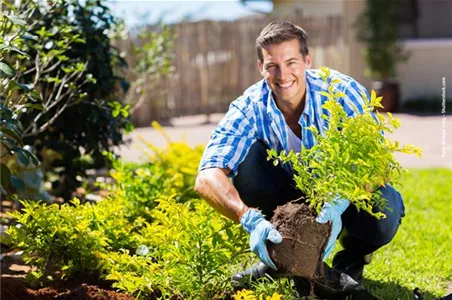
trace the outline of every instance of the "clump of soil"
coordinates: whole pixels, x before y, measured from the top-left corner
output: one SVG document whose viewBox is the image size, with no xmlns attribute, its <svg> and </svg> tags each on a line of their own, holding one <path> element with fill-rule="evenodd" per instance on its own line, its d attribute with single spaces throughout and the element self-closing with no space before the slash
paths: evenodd
<svg viewBox="0 0 452 300">
<path fill-rule="evenodd" d="M 330 224 L 320 224 L 315 221 L 316 215 L 306 204 L 301 204 L 290 202 L 282 206 L 277 207 L 271 221 L 281 234 L 283 238 L 282 243 L 278 244 L 270 244 L 268 248 L 270 256 L 278 268 L 279 271 L 286 275 L 298 276 L 310 279 L 314 277 L 318 264 L 321 260 L 322 253 L 330 232 Z"/>
</svg>

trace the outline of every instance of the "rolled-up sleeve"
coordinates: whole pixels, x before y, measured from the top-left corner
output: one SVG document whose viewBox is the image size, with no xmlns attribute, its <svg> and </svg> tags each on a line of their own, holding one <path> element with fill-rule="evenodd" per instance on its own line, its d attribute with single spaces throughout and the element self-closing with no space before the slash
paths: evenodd
<svg viewBox="0 0 452 300">
<path fill-rule="evenodd" d="M 230 177 L 236 176 L 239 164 L 243 161 L 252 145 L 256 140 L 255 120 L 252 111 L 249 107 L 245 107 L 240 98 L 231 104 L 229 110 L 214 131 L 206 147 L 200 163 L 198 171 L 210 168 L 226 168 L 232 170 Z"/>
</svg>

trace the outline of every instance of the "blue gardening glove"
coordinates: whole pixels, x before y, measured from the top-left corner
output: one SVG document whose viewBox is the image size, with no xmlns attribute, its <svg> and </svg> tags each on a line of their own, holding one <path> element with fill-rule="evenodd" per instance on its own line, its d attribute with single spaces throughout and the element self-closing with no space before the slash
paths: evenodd
<svg viewBox="0 0 452 300">
<path fill-rule="evenodd" d="M 323 253 L 322 260 L 324 260 L 331 254 L 333 250 L 338 236 L 341 231 L 342 227 L 341 214 L 346 210 L 350 203 L 347 199 L 337 199 L 331 203 L 325 203 L 321 211 L 316 219 L 317 222 L 323 224 L 331 221 L 331 233 L 324 251 Z"/>
<path fill-rule="evenodd" d="M 240 219 L 240 222 L 243 227 L 250 235 L 250 248 L 260 259 L 264 264 L 270 267 L 275 270 L 277 270 L 277 268 L 270 258 L 266 246 L 266 240 L 270 241 L 277 244 L 281 243 L 282 239 L 281 235 L 275 227 L 268 221 L 264 217 L 261 212 L 255 209 L 250 208 L 244 213 Z"/>
</svg>

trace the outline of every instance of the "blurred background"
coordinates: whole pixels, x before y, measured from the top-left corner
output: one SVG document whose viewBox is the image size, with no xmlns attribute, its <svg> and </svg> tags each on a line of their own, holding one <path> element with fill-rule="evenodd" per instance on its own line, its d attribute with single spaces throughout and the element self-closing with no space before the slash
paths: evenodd
<svg viewBox="0 0 452 300">
<path fill-rule="evenodd" d="M 112 10 L 123 16 L 128 28 L 146 28 L 147 24 L 165 24 L 173 30 L 171 70 L 156 86 L 147 85 L 147 100 L 132 115 L 133 123 L 139 127 L 147 127 L 153 119 L 170 126 L 171 135 L 180 140 L 185 132 L 191 144 L 205 143 L 215 125 L 227 109 L 230 102 L 238 97 L 248 86 L 261 79 L 256 66 L 254 42 L 261 29 L 273 19 L 286 19 L 299 25 L 307 31 L 309 48 L 313 59 L 313 69 L 325 65 L 351 76 L 369 89 L 374 89 L 382 96 L 385 111 L 396 112 L 402 120 L 402 126 L 395 134 L 394 139 L 421 146 L 424 150 L 423 160 L 402 155 L 398 156 L 404 166 L 412 167 L 452 166 L 451 159 L 444 154 L 451 151 L 451 134 L 446 130 L 450 123 L 445 117 L 450 111 L 452 97 L 446 93 L 447 82 L 452 76 L 452 27 L 447 24 L 452 15 L 452 0 L 409 0 L 303 1 L 243 1 L 182 1 L 154 2 L 149 1 L 111 2 Z M 134 139 L 140 135 L 163 144 L 156 131 L 140 128 L 131 135 Z M 139 150 L 134 147 L 121 147 L 124 157 L 133 161 L 139 161 Z M 128 41 L 120 45 L 126 50 Z"/>
<path fill-rule="evenodd" d="M 144 26 L 148 24 L 167 24 L 173 29 L 172 72 L 169 79 L 161 82 L 158 91 L 167 91 L 163 100 L 146 101 L 142 108 L 133 115 L 134 123 L 139 126 L 148 126 L 151 120 L 203 113 L 224 112 L 230 102 L 243 92 L 250 85 L 260 79 L 256 65 L 254 41 L 260 30 L 273 19 L 287 19 L 301 26 L 307 31 L 309 45 L 315 68 L 324 65 L 350 75 L 367 87 L 376 89 L 385 94 L 385 107 L 390 111 L 415 111 L 419 113 L 441 113 L 441 91 L 442 77 L 451 78 L 452 27 L 447 24 L 452 15 L 452 1 L 443 0 L 353 1 L 275 1 L 198 1 L 164 2 L 142 1 L 111 1 L 112 11 L 120 13 L 129 27 Z"/>
</svg>

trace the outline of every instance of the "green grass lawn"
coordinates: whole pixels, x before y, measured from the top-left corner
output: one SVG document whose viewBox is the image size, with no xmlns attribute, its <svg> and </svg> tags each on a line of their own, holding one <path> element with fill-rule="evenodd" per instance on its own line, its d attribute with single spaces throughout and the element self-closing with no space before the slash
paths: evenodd
<svg viewBox="0 0 452 300">
<path fill-rule="evenodd" d="M 452 292 L 452 226 L 451 213 L 452 207 L 451 203 L 452 197 L 452 170 L 444 169 L 424 169 L 422 170 L 412 170 L 404 176 L 403 186 L 397 188 L 403 197 L 406 209 L 406 215 L 396 236 L 392 242 L 376 252 L 373 261 L 366 269 L 364 275 L 365 279 L 364 284 L 369 291 L 380 299 L 413 299 L 412 289 L 419 287 L 426 299 L 434 299 Z"/>
</svg>

